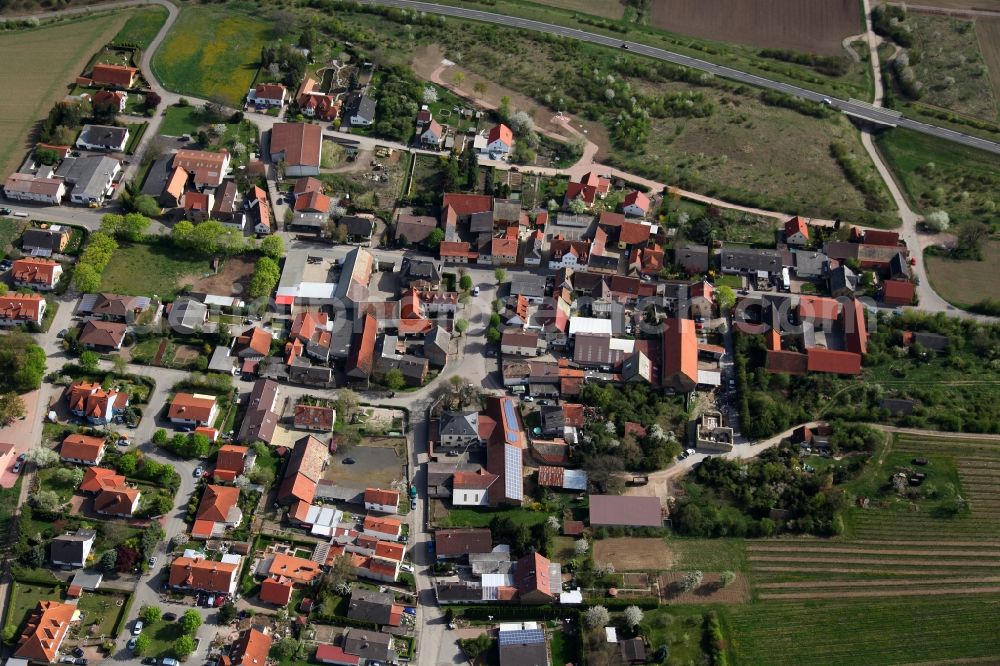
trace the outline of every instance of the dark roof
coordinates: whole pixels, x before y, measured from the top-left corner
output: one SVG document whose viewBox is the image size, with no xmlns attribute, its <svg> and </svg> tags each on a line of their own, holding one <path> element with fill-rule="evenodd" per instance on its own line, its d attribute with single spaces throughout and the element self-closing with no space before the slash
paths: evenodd
<svg viewBox="0 0 1000 666">
<path fill-rule="evenodd" d="M 657 497 L 597 495 L 590 495 L 589 502 L 590 526 L 640 526 L 661 527 L 663 523 L 660 502 Z"/>
<path fill-rule="evenodd" d="M 470 411 L 468 412 L 443 412 L 440 419 L 440 429 L 439 431 L 441 435 L 449 435 L 475 437 L 479 437 L 478 418 L 478 412 Z"/>
<path fill-rule="evenodd" d="M 541 408 L 541 416 L 542 432 L 546 434 L 553 434 L 557 433 L 561 435 L 565 424 L 565 414 L 562 406 L 556 405 L 548 405 Z"/>
<path fill-rule="evenodd" d="M 885 398 L 882 401 L 880 406 L 889 411 L 890 414 L 894 416 L 908 415 L 912 413 L 915 405 L 914 400 Z"/>
<path fill-rule="evenodd" d="M 344 224 L 349 235 L 367 237 L 371 236 L 374 222 L 370 219 L 357 216 L 344 216 L 338 222 L 338 224 Z"/>
<path fill-rule="evenodd" d="M 857 278 L 853 271 L 844 264 L 830 271 L 828 277 L 830 293 L 836 294 L 840 291 L 846 290 L 852 293 L 856 290 L 857 284 Z"/>
<path fill-rule="evenodd" d="M 438 555 L 466 555 L 470 553 L 487 553 L 492 551 L 492 535 L 489 528 L 452 528 L 435 530 L 435 550 Z"/>
<path fill-rule="evenodd" d="M 438 262 L 422 259 L 405 259 L 402 268 L 403 277 L 412 281 L 419 280 L 423 280 L 436 283 L 440 281 L 440 268 Z"/>
<path fill-rule="evenodd" d="M 74 534 L 65 534 L 55 537 L 51 543 L 51 560 L 55 562 L 78 562 L 83 563 L 84 542 L 95 538 L 96 532 L 89 530 L 79 530 Z"/>
<path fill-rule="evenodd" d="M 779 273 L 783 266 L 781 254 L 776 250 L 751 248 L 728 245 L 724 245 L 720 251 L 721 269 L 750 272 L 763 271 L 770 273 Z"/>
<path fill-rule="evenodd" d="M 642 638 L 637 637 L 619 641 L 619 648 L 623 659 L 628 662 L 646 662 L 646 649 L 644 644 Z"/>
<path fill-rule="evenodd" d="M 703 273 L 707 271 L 709 267 L 709 252 L 707 246 L 702 246 L 688 245 L 675 250 L 675 264 L 679 266 L 689 273 Z"/>
<path fill-rule="evenodd" d="M 371 622 L 382 625 L 390 624 L 394 599 L 392 593 L 384 593 L 357 587 L 352 591 L 348 607 L 347 617 L 356 620 Z"/>
<path fill-rule="evenodd" d="M 374 120 L 376 109 L 376 101 L 370 97 L 357 93 L 353 93 L 349 98 L 347 102 L 347 117 L 357 116 L 361 117 L 369 121 Z"/>
<path fill-rule="evenodd" d="M 511 295 L 524 295 L 524 296 L 541 298 L 545 292 L 546 279 L 544 276 L 521 273 L 516 273 L 512 278 L 510 283 L 511 287 Z"/>
<path fill-rule="evenodd" d="M 913 332 L 913 341 L 929 349 L 936 351 L 944 351 L 947 347 L 949 343 L 949 337 L 935 333 L 923 332 Z"/>
<path fill-rule="evenodd" d="M 69 227 L 62 227 L 58 230 L 34 228 L 28 229 L 24 234 L 22 238 L 22 247 L 26 252 L 35 249 L 41 249 L 55 252 L 59 251 L 62 238 L 69 233 Z"/>
<path fill-rule="evenodd" d="M 250 443 L 259 440 L 270 443 L 274 435 L 280 417 L 270 410 L 277 396 L 278 384 L 270 379 L 260 379 L 255 382 L 247 403 L 247 411 L 241 424 L 238 436 L 239 441 Z"/>
<path fill-rule="evenodd" d="M 499 650 L 500 660 L 500 666 L 548 666 L 547 648 L 545 642 L 524 644 L 520 643 L 512 643 L 500 646 Z"/>
<path fill-rule="evenodd" d="M 359 656 L 366 659 L 394 663 L 397 655 L 390 649 L 392 638 L 389 634 L 365 629 L 350 628 L 344 631 L 343 640 L 343 648 L 346 653 Z"/>
</svg>

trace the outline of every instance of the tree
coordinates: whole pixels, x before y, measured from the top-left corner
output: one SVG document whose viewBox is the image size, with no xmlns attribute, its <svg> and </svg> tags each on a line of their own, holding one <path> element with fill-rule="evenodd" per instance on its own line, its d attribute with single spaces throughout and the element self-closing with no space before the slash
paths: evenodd
<svg viewBox="0 0 1000 666">
<path fill-rule="evenodd" d="M 29 549 L 23 554 L 22 559 L 26 566 L 34 568 L 43 566 L 45 564 L 46 554 L 45 547 L 41 544 L 39 544 Z"/>
<path fill-rule="evenodd" d="M 988 226 L 977 220 L 967 220 L 959 225 L 956 230 L 957 238 L 957 249 L 961 255 L 978 260 L 982 260 L 982 248 L 983 242 L 989 237 L 990 231 Z"/>
<path fill-rule="evenodd" d="M 461 335 L 465 333 L 468 328 L 469 324 L 468 320 L 462 318 L 455 320 L 454 326 L 454 330 Z"/>
<path fill-rule="evenodd" d="M 195 651 L 195 643 L 194 638 L 190 635 L 182 635 L 175 640 L 173 644 L 173 652 L 177 658 L 183 660 Z"/>
<path fill-rule="evenodd" d="M 726 570 L 720 573 L 720 581 L 723 587 L 727 587 L 735 581 L 736 577 L 735 572 Z"/>
<path fill-rule="evenodd" d="M 84 473 L 82 468 L 77 466 L 71 467 L 63 467 L 56 470 L 54 477 L 57 483 L 61 485 L 74 488 L 80 485 L 83 479 Z"/>
<path fill-rule="evenodd" d="M 137 637 L 133 649 L 133 653 L 137 656 L 141 656 L 147 653 L 150 647 L 151 639 L 147 634 L 144 633 Z"/>
<path fill-rule="evenodd" d="M 147 624 L 151 624 L 159 620 L 162 614 L 161 608 L 154 606 L 143 606 L 140 612 L 140 618 Z"/>
<path fill-rule="evenodd" d="M 283 660 L 292 659 L 297 653 L 300 646 L 299 641 L 291 637 L 285 637 L 275 645 L 273 650 L 274 654 L 278 659 Z"/>
<path fill-rule="evenodd" d="M 170 512 L 173 507 L 173 500 L 166 494 L 158 493 L 149 500 L 145 512 L 149 516 L 161 516 Z"/>
<path fill-rule="evenodd" d="M 735 294 L 732 288 L 727 285 L 721 285 L 716 287 L 715 292 L 715 301 L 719 308 L 720 312 L 726 311 L 732 308 L 735 304 Z"/>
<path fill-rule="evenodd" d="M 190 244 L 194 229 L 194 224 L 186 220 L 181 220 L 175 224 L 171 232 L 171 238 L 174 244 L 180 247 L 186 247 Z"/>
<path fill-rule="evenodd" d="M 260 251 L 266 256 L 276 260 L 282 257 L 285 253 L 285 248 L 283 240 L 279 235 L 271 235 L 264 238 L 261 242 L 260 247 Z"/>
<path fill-rule="evenodd" d="M 610 614 L 604 606 L 598 605 L 590 607 L 585 613 L 584 618 L 586 624 L 589 628 L 594 629 L 606 626 L 610 621 Z"/>
<path fill-rule="evenodd" d="M 20 418 L 26 415 L 26 411 L 24 401 L 16 392 L 11 391 L 0 395 L 0 424 L 7 425 Z"/>
<path fill-rule="evenodd" d="M 386 374 L 384 379 L 386 386 L 395 391 L 401 389 L 405 384 L 405 379 L 402 372 L 397 368 L 391 368 Z"/>
<path fill-rule="evenodd" d="M 497 283 L 500 284 L 506 281 L 507 274 L 505 269 L 501 268 L 496 268 L 494 272 L 495 278 Z"/>
<path fill-rule="evenodd" d="M 334 400 L 334 406 L 337 412 L 338 416 L 349 424 L 360 403 L 358 395 L 353 391 L 349 389 L 342 389 L 338 391 L 337 396 Z"/>
<path fill-rule="evenodd" d="M 499 344 L 502 338 L 502 334 L 498 328 L 491 327 L 487 331 L 487 341 L 491 344 Z"/>
<path fill-rule="evenodd" d="M 55 164 L 59 159 L 59 154 L 54 149 L 37 147 L 34 152 L 34 157 L 39 163 L 50 166 Z"/>
<path fill-rule="evenodd" d="M 704 577 L 703 572 L 696 570 L 687 573 L 681 582 L 681 586 L 684 591 L 690 591 L 699 587 L 702 583 Z"/>
<path fill-rule="evenodd" d="M 157 445 L 161 446 L 166 444 L 168 440 L 168 432 L 164 429 L 160 428 L 155 431 L 152 437 L 152 442 Z"/>
<path fill-rule="evenodd" d="M 112 573 L 116 570 L 117 562 L 117 552 L 114 550 L 108 550 L 103 553 L 100 559 L 99 568 L 106 573 Z"/>
<path fill-rule="evenodd" d="M 249 480 L 256 484 L 268 487 L 273 483 L 275 476 L 273 469 L 266 467 L 256 466 L 249 472 Z"/>
<path fill-rule="evenodd" d="M 151 195 L 145 194 L 140 194 L 130 199 L 130 206 L 134 213 L 146 220 L 146 227 L 148 227 L 151 218 L 160 215 L 162 209 L 155 199 Z"/>
<path fill-rule="evenodd" d="M 574 541 L 574 553 L 579 556 L 587 553 L 589 549 L 589 542 L 584 538 Z"/>
<path fill-rule="evenodd" d="M 473 287 L 473 280 L 471 276 L 466 274 L 460 278 L 460 288 L 465 291 L 470 291 Z"/>
<path fill-rule="evenodd" d="M 280 270 L 277 263 L 269 257 L 261 257 L 258 261 L 250 281 L 248 292 L 251 297 L 256 298 L 267 296 L 273 291 L 280 279 Z"/>
<path fill-rule="evenodd" d="M 73 278 L 75 287 L 80 291 L 86 293 L 92 293 L 100 290 L 101 278 L 101 274 L 94 266 L 88 263 L 78 263 L 74 272 Z"/>
<path fill-rule="evenodd" d="M 436 227 L 430 232 L 425 241 L 425 244 L 431 249 L 437 249 L 445 237 L 444 231 L 438 227 Z"/>
<path fill-rule="evenodd" d="M 114 373 L 118 375 L 125 375 L 128 369 L 128 364 L 125 358 L 119 354 L 115 356 L 112 360 L 112 368 Z"/>
<path fill-rule="evenodd" d="M 950 222 L 950 217 L 946 211 L 940 210 L 936 210 L 926 215 L 925 220 L 925 224 L 932 230 L 936 232 L 942 232 L 948 229 Z"/>
<path fill-rule="evenodd" d="M 329 592 L 355 579 L 355 568 L 352 560 L 349 555 L 342 555 L 335 558 L 332 565 L 323 578 L 321 586 L 324 590 Z"/>
<path fill-rule="evenodd" d="M 79 359 L 79 365 L 85 372 L 92 373 L 98 369 L 99 361 L 99 356 L 96 352 L 89 350 L 81 352 Z"/>
<path fill-rule="evenodd" d="M 231 600 L 227 600 L 220 608 L 219 613 L 219 620 L 221 624 L 228 624 L 235 620 L 238 614 L 237 608 Z"/>
<path fill-rule="evenodd" d="M 581 198 L 578 197 L 571 200 L 568 206 L 570 212 L 577 215 L 583 215 L 587 210 L 587 205 L 585 201 Z"/>
<path fill-rule="evenodd" d="M 192 609 L 185 612 L 181 617 L 179 621 L 182 629 L 186 634 L 194 634 L 203 622 L 201 616 L 197 611 Z"/>
<path fill-rule="evenodd" d="M 464 73 L 460 71 L 456 71 L 453 77 L 453 81 L 456 86 L 460 86 L 464 82 L 466 77 Z"/>
<path fill-rule="evenodd" d="M 58 454 L 52 449 L 40 446 L 29 450 L 26 456 L 26 460 L 33 463 L 37 467 L 41 469 L 50 467 L 58 463 L 60 458 Z"/>
<path fill-rule="evenodd" d="M 626 608 L 624 612 L 624 617 L 627 624 L 630 628 L 638 627 L 642 621 L 644 616 L 643 611 L 637 606 L 633 605 Z"/>
<path fill-rule="evenodd" d="M 481 97 L 487 90 L 487 86 L 484 81 L 480 79 L 475 82 L 473 86 L 474 92 Z"/>
</svg>

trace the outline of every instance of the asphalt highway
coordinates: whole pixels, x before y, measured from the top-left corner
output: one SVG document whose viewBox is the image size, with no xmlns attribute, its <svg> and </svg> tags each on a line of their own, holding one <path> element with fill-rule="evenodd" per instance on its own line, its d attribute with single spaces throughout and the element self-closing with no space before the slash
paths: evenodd
<svg viewBox="0 0 1000 666">
<path fill-rule="evenodd" d="M 448 16 L 547 33 L 615 48 L 626 48 L 630 52 L 711 73 L 717 76 L 759 87 L 773 90 L 820 103 L 827 102 L 830 106 L 850 115 L 871 122 L 898 126 L 1000 155 L 1000 143 L 899 116 L 890 110 L 878 108 L 868 104 L 835 98 L 821 93 L 719 65 L 703 60 L 643 44 L 548 23 L 465 8 L 408 0 L 361 0 L 363 4 L 378 5 Z"/>
</svg>

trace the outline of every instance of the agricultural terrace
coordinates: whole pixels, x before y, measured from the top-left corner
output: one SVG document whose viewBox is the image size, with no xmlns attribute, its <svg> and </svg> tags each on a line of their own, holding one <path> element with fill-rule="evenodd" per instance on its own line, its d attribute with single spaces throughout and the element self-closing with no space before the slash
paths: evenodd
<svg viewBox="0 0 1000 666">
<path fill-rule="evenodd" d="M 799 0 L 747 0 L 737 3 L 726 0 L 652 0 L 652 24 L 658 28 L 721 42 L 732 42 L 773 49 L 780 48 L 823 55 L 844 55 L 842 43 L 844 38 L 862 32 L 863 26 L 859 3 L 852 0 L 827 0 L 823 2 L 803 2 Z"/>
<path fill-rule="evenodd" d="M 997 110 L 994 91 L 990 83 L 989 73 L 981 51 L 975 22 L 951 17 L 910 12 L 906 19 L 914 43 L 912 48 L 903 52 L 918 81 L 924 84 L 924 93 L 920 99 L 922 103 L 951 110 L 957 113 L 990 121 L 996 120 Z"/>
<path fill-rule="evenodd" d="M 49 27 L 6 31 L 0 34 L 0 58 L 5 64 L 4 82 L 7 90 L 18 90 L 16 95 L 3 95 L 0 99 L 0 168 L 5 175 L 14 170 L 24 158 L 25 151 L 33 144 L 31 140 L 32 126 L 38 121 L 46 117 L 52 105 L 67 93 L 67 87 L 82 71 L 97 48 L 111 39 L 125 23 L 129 13 L 123 12 L 86 18 Z M 38 67 L 38 57 L 43 52 L 46 66 Z"/>
<path fill-rule="evenodd" d="M 262 46 L 269 40 L 270 27 L 267 22 L 249 15 L 229 10 L 201 7 L 185 7 L 161 46 L 157 49 L 152 65 L 156 76 L 165 87 L 175 92 L 213 100 L 237 107 L 254 81 Z"/>
<path fill-rule="evenodd" d="M 1000 156 L 900 128 L 896 128 L 877 135 L 876 144 L 881 154 L 887 161 L 913 208 L 922 213 L 940 209 L 948 212 L 953 225 L 967 219 L 976 219 L 992 225 L 1000 223 Z"/>
<path fill-rule="evenodd" d="M 926 254 L 924 259 L 932 287 L 944 299 L 960 308 L 967 309 L 985 300 L 993 299 L 997 296 L 995 286 L 1000 283 L 1000 241 L 993 240 L 984 244 L 982 261 L 967 259 L 957 259 Z"/>
<path fill-rule="evenodd" d="M 738 588 L 742 572 L 750 583 L 751 601 L 717 606 L 731 655 L 737 663 L 797 664 L 811 662 L 834 664 L 896 663 L 988 658 L 1000 652 L 1000 637 L 990 628 L 1000 620 L 1000 436 L 950 436 L 929 431 L 922 434 L 896 434 L 886 439 L 858 477 L 841 486 L 845 494 L 845 536 L 827 539 L 804 537 L 772 539 L 667 539 L 676 572 L 704 570 L 706 594 L 679 595 L 671 603 L 703 603 L 717 590 L 709 583 L 712 572 L 736 571 Z M 821 468 L 825 458 L 806 456 L 802 463 Z M 663 612 L 673 612 L 671 605 L 648 616 L 643 627 Z M 926 475 L 918 485 L 910 481 L 917 473 Z M 892 477 L 901 474 L 901 483 L 894 487 Z"/>
</svg>

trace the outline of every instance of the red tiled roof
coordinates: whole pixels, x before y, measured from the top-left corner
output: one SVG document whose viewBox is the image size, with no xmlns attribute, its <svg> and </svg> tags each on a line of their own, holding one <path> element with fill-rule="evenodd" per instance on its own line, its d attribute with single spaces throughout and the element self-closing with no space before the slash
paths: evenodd
<svg viewBox="0 0 1000 666">
<path fill-rule="evenodd" d="M 474 259 L 478 257 L 478 253 L 473 251 L 470 244 L 466 242 L 456 241 L 446 241 L 439 244 L 439 258 L 456 257 L 464 257 L 468 259 Z"/>
<path fill-rule="evenodd" d="M 461 471 L 456 472 L 453 476 L 453 488 L 456 490 L 484 490 L 489 488 L 499 477 L 481 468 L 475 472 Z"/>
<path fill-rule="evenodd" d="M 310 191 L 297 197 L 294 206 L 294 210 L 298 212 L 310 212 L 327 213 L 331 205 L 331 198 L 319 191 Z"/>
<path fill-rule="evenodd" d="M 125 66 L 108 64 L 98 64 L 93 67 L 90 78 L 97 84 L 108 85 L 116 85 L 129 88 L 138 72 L 137 68 Z"/>
<path fill-rule="evenodd" d="M 397 534 L 401 531 L 402 522 L 394 518 L 373 516 L 370 515 L 365 517 L 363 524 L 363 529 L 367 531 L 372 531 L 387 534 Z"/>
<path fill-rule="evenodd" d="M 270 349 L 273 336 L 271 332 L 261 327 L 253 327 L 238 337 L 236 341 L 237 346 L 250 349 L 263 356 L 267 356 L 270 352 Z"/>
<path fill-rule="evenodd" d="M 585 424 L 584 405 L 576 403 L 564 403 L 562 406 L 563 410 L 564 424 L 571 427 L 581 427 Z"/>
<path fill-rule="evenodd" d="M 293 194 L 298 195 L 313 191 L 322 192 L 323 188 L 323 182 L 313 177 L 304 177 L 297 180 L 293 189 Z"/>
<path fill-rule="evenodd" d="M 47 663 L 56 661 L 57 653 L 70 627 L 72 621 L 77 617 L 77 606 L 50 600 L 40 601 L 30 616 L 20 636 L 14 656 L 34 661 Z"/>
<path fill-rule="evenodd" d="M 637 191 L 632 191 L 624 197 L 623 204 L 624 207 L 635 205 L 642 209 L 644 212 L 648 210 L 650 203 L 649 197 L 644 193 Z"/>
<path fill-rule="evenodd" d="M 265 666 L 272 643 L 272 637 L 255 628 L 251 627 L 243 631 L 232 645 L 229 654 L 225 659 L 223 666 Z"/>
<path fill-rule="evenodd" d="M 363 319 L 362 329 L 360 333 L 356 334 L 351 345 L 350 353 L 346 367 L 347 372 L 359 371 L 367 377 L 371 375 L 378 327 L 376 319 L 367 313 Z"/>
<path fill-rule="evenodd" d="M 374 550 L 375 557 L 382 558 L 398 562 L 402 561 L 405 551 L 405 544 L 383 541 L 378 541 Z"/>
<path fill-rule="evenodd" d="M 809 231 L 805 219 L 800 216 L 795 216 L 786 221 L 784 227 L 784 232 L 787 239 L 797 233 L 801 233 L 805 239 L 809 239 Z"/>
<path fill-rule="evenodd" d="M 488 137 L 488 144 L 498 140 L 509 146 L 513 144 L 513 135 L 511 129 L 502 123 L 493 127 L 490 131 Z"/>
<path fill-rule="evenodd" d="M 327 407 L 315 406 L 300 404 L 295 405 L 294 420 L 294 425 L 299 428 L 303 427 L 317 429 L 332 430 L 334 423 L 334 409 Z"/>
<path fill-rule="evenodd" d="M 311 560 L 280 553 L 274 553 L 267 575 L 283 577 L 297 583 L 308 584 L 322 574 L 322 570 L 319 564 Z"/>
<path fill-rule="evenodd" d="M 57 268 L 61 268 L 60 264 L 55 261 L 33 257 L 28 257 L 14 261 L 10 270 L 12 278 L 15 282 L 36 285 L 44 285 L 50 287 L 55 284 Z"/>
<path fill-rule="evenodd" d="M 67 436 L 63 441 L 60 451 L 60 455 L 62 459 L 74 459 L 95 462 L 100 458 L 105 445 L 105 439 L 100 437 L 93 437 L 75 433 Z"/>
<path fill-rule="evenodd" d="M 435 550 L 438 554 L 447 556 L 456 555 L 465 555 L 471 553 L 490 553 L 493 547 L 491 530 L 487 528 L 450 528 L 450 529 L 437 529 L 434 534 Z"/>
<path fill-rule="evenodd" d="M 563 487 L 564 472 L 564 468 L 552 466 L 540 466 L 538 469 L 538 485 L 542 486 L 555 487 Z"/>
<path fill-rule="evenodd" d="M 915 295 L 915 284 L 907 280 L 886 280 L 883 285 L 883 302 L 888 305 L 897 306 L 905 306 L 912 305 Z"/>
<path fill-rule="evenodd" d="M 861 302 L 857 299 L 853 299 L 850 305 L 846 308 L 844 320 L 845 335 L 848 351 L 858 354 L 866 354 L 868 338 L 867 327 L 865 316 L 865 310 Z"/>
<path fill-rule="evenodd" d="M 238 563 L 230 563 L 208 560 L 200 558 L 178 557 L 171 564 L 169 575 L 169 585 L 187 587 L 208 592 L 215 592 L 228 593 L 230 589 L 230 584 L 239 567 Z"/>
<path fill-rule="evenodd" d="M 283 99 L 286 93 L 286 89 L 284 85 L 272 83 L 262 83 L 256 85 L 255 92 L 257 99 L 263 99 L 276 100 Z"/>
<path fill-rule="evenodd" d="M 620 227 L 619 242 L 629 244 L 640 244 L 648 241 L 651 231 L 651 226 L 646 224 L 634 222 L 624 222 Z"/>
<path fill-rule="evenodd" d="M 375 488 L 365 488 L 364 499 L 365 503 L 370 503 L 384 505 L 398 505 L 400 498 L 400 493 L 397 491 Z"/>
<path fill-rule="evenodd" d="M 790 351 L 783 351 L 776 349 L 767 352 L 766 361 L 766 369 L 771 372 L 779 373 L 796 374 L 796 375 L 805 374 L 808 368 L 808 358 L 806 354 Z"/>
<path fill-rule="evenodd" d="M 662 344 L 661 385 L 668 386 L 681 390 L 691 390 L 697 382 L 698 375 L 697 346 L 697 338 L 694 321 L 689 319 L 667 319 L 664 326 Z"/>
<path fill-rule="evenodd" d="M 841 303 L 834 299 L 823 297 L 808 296 L 802 295 L 799 301 L 799 314 L 802 319 L 815 321 L 820 320 L 827 320 L 832 321 L 838 319 L 841 309 Z"/>
<path fill-rule="evenodd" d="M 197 395 L 188 393 L 177 393 L 174 397 L 169 407 L 168 418 L 177 418 L 201 421 L 207 421 L 211 415 L 212 410 L 216 403 L 215 397 L 198 397 Z"/>
<path fill-rule="evenodd" d="M 0 319 L 15 321 L 29 321 L 40 322 L 41 318 L 40 313 L 44 300 L 42 296 L 35 294 L 24 294 L 26 295 L 0 296 Z"/>
<path fill-rule="evenodd" d="M 221 447 L 218 453 L 216 464 L 216 473 L 220 470 L 224 470 L 232 472 L 238 475 L 244 471 L 244 464 L 246 456 L 249 451 L 248 447 L 228 444 Z"/>
<path fill-rule="evenodd" d="M 898 245 L 899 240 L 899 236 L 898 232 L 879 230 L 870 230 L 865 230 L 864 237 L 864 244 L 894 247 Z"/>
<path fill-rule="evenodd" d="M 293 123 L 275 123 L 272 128 L 270 150 L 272 154 L 284 153 L 284 162 L 290 166 L 319 166 L 322 138 L 322 130 L 320 126 L 315 124 Z"/>
<path fill-rule="evenodd" d="M 856 353 L 818 348 L 809 348 L 808 353 L 808 371 L 813 372 L 820 372 L 857 375 L 861 373 L 861 355 Z"/>
<path fill-rule="evenodd" d="M 196 514 L 196 519 L 218 523 L 225 523 L 232 508 L 238 505 L 240 493 L 240 488 L 214 485 L 207 485 Z"/>
<path fill-rule="evenodd" d="M 577 198 L 581 198 L 587 205 L 593 204 L 596 199 L 598 188 L 581 183 L 570 182 L 567 187 L 565 198 L 566 201 L 571 201 Z"/>
<path fill-rule="evenodd" d="M 536 552 L 524 556 L 517 561 L 514 571 L 514 581 L 518 594 L 522 596 L 531 593 L 538 592 L 548 596 L 552 596 L 550 574 L 550 560 Z"/>
<path fill-rule="evenodd" d="M 460 194 L 448 193 L 443 196 L 442 205 L 442 210 L 450 206 L 456 215 L 462 217 L 470 215 L 474 213 L 490 211 L 493 207 L 493 197 L 488 195 Z"/>
<path fill-rule="evenodd" d="M 315 659 L 316 661 L 333 663 L 348 666 L 357 666 L 360 662 L 360 657 L 345 653 L 341 647 L 328 644 L 321 644 L 316 647 Z"/>
</svg>

